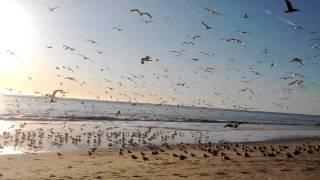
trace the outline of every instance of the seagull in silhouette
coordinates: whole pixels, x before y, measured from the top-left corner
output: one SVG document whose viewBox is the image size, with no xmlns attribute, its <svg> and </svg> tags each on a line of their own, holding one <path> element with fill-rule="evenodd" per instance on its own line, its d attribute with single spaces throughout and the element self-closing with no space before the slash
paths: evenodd
<svg viewBox="0 0 320 180">
<path fill-rule="evenodd" d="M 50 100 L 51 104 L 52 102 L 56 102 L 54 99 L 57 93 L 59 92 L 63 94 L 67 93 L 66 92 L 60 89 L 56 90 L 54 90 L 51 95 L 49 94 L 46 95 L 46 96 L 51 98 Z"/>
<path fill-rule="evenodd" d="M 213 28 L 209 26 L 203 21 L 201 21 L 201 23 L 204 27 L 205 30 L 208 30 Z"/>
<path fill-rule="evenodd" d="M 244 16 L 245 19 L 248 19 L 248 15 L 246 13 Z"/>
<path fill-rule="evenodd" d="M 284 0 L 286 4 L 287 8 L 287 11 L 286 9 L 285 13 L 298 12 L 299 10 L 300 9 L 295 9 L 292 4 L 291 0 Z"/>
<path fill-rule="evenodd" d="M 147 61 L 152 61 L 150 56 L 145 56 L 147 57 L 141 58 L 141 64 L 143 64 Z"/>
<path fill-rule="evenodd" d="M 139 14 L 140 16 L 144 16 L 145 15 L 149 17 L 151 19 L 152 18 L 151 14 L 147 12 L 143 12 L 138 9 L 133 9 L 129 11 L 134 12 L 135 12 Z"/>
<path fill-rule="evenodd" d="M 290 60 L 290 62 L 298 63 L 302 65 L 304 65 L 304 61 L 302 59 L 298 58 L 293 58 L 295 59 Z"/>
<path fill-rule="evenodd" d="M 204 8 L 208 13 L 210 15 L 224 15 L 218 12 L 208 8 Z"/>
<path fill-rule="evenodd" d="M 52 7 L 54 8 L 48 7 L 49 11 L 53 12 L 57 9 L 61 7 Z"/>
</svg>

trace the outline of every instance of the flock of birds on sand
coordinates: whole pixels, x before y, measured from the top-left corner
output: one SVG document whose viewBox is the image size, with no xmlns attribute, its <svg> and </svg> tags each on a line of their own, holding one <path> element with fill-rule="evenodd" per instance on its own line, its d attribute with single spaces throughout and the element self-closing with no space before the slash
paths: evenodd
<svg viewBox="0 0 320 180">
<path fill-rule="evenodd" d="M 108 144 L 108 148 L 117 148 L 119 155 L 123 157 L 127 156 L 132 158 L 133 160 L 140 159 L 144 161 L 149 161 L 151 157 L 155 157 L 160 154 L 164 154 L 181 160 L 185 160 L 189 158 L 203 158 L 208 159 L 214 157 L 219 157 L 223 160 L 231 160 L 236 157 L 250 158 L 251 157 L 283 157 L 289 159 L 295 158 L 304 154 L 320 154 L 320 145 L 316 145 L 304 144 L 298 145 L 293 149 L 285 145 L 259 145 L 247 143 L 234 143 L 223 141 L 216 143 L 211 143 L 203 132 L 199 131 L 191 131 L 192 138 L 194 139 L 194 143 L 190 144 L 181 142 L 172 146 L 172 140 L 185 135 L 183 132 L 175 130 L 162 131 L 151 128 L 137 129 L 131 132 L 119 129 L 116 127 L 102 127 L 98 125 L 91 132 L 84 128 L 87 124 L 80 125 L 80 131 L 70 127 L 67 128 L 65 123 L 62 132 L 60 128 L 56 129 L 52 128 L 48 129 L 39 128 L 31 130 L 25 129 L 29 123 L 13 124 L 10 128 L 15 129 L 13 132 L 5 131 L 0 136 L 1 142 L 0 149 L 11 143 L 15 148 L 19 147 L 23 147 L 23 144 L 27 144 L 27 148 L 23 149 L 27 153 L 31 153 L 39 151 L 43 148 L 44 143 L 48 143 L 52 146 L 59 147 L 69 144 L 76 145 L 86 144 L 88 156 L 95 158 L 95 153 L 99 150 L 102 143 Z M 132 148 L 143 146 L 139 155 L 132 152 Z M 64 154 L 60 152 L 56 152 L 58 157 L 63 158 Z M 177 149 L 179 153 L 172 150 Z M 171 151 L 171 154 L 167 153 Z"/>
<path fill-rule="evenodd" d="M 96 99 L 123 100 L 130 102 L 143 102 L 146 97 L 156 99 L 161 102 L 169 102 L 172 104 L 183 105 L 216 107 L 216 103 L 225 108 L 230 108 L 238 110 L 255 110 L 256 108 L 252 107 L 246 103 L 239 103 L 236 99 L 229 97 L 231 90 L 225 88 L 223 92 L 212 92 L 214 96 L 218 98 L 222 101 L 218 103 L 214 100 L 202 98 L 193 98 L 190 103 L 179 102 L 178 97 L 163 97 L 153 92 L 149 94 L 141 93 L 139 89 L 151 84 L 146 79 L 147 74 L 139 74 L 129 73 L 122 76 L 123 81 L 116 82 L 107 78 L 103 78 L 99 83 L 106 89 L 104 95 L 107 97 L 96 96 Z M 42 95 L 50 98 L 50 102 L 55 102 L 56 95 L 60 94 L 64 97 L 73 90 L 63 87 L 65 83 L 76 83 L 82 88 L 90 83 L 86 80 L 82 80 L 74 76 L 65 76 L 61 73 L 74 73 L 81 68 L 79 65 L 72 66 L 63 65 L 55 67 L 56 71 L 62 72 L 56 75 L 60 84 L 61 88 L 55 90 L 49 94 L 35 90 L 34 95 Z M 287 96 L 293 91 L 294 86 L 302 88 L 305 87 L 307 77 L 301 74 L 293 72 L 289 72 L 284 76 L 273 80 L 274 82 L 278 80 L 291 80 L 287 83 L 287 87 L 283 87 L 282 89 L 275 92 L 280 92 Z M 193 85 L 200 83 L 198 82 L 185 80 L 181 77 L 177 77 L 171 83 L 170 88 L 174 94 L 183 94 L 183 89 L 187 90 Z M 237 92 L 247 96 L 249 100 L 262 96 L 262 91 L 256 92 L 248 86 L 255 80 L 243 75 L 240 82 L 245 86 Z M 209 76 L 215 72 L 217 68 L 212 66 L 199 67 L 194 73 L 209 82 Z M 150 12 L 143 11 L 135 8 L 130 10 L 131 14 L 141 17 L 143 22 L 147 24 L 152 23 L 154 18 Z M 198 42 L 203 36 L 199 34 L 187 34 L 191 41 L 185 41 L 180 44 L 184 46 L 193 46 L 197 40 Z M 157 80 L 170 78 L 170 70 L 167 66 L 162 72 L 158 73 L 155 72 L 151 75 Z M 232 38 L 222 38 L 222 40 L 228 43 L 234 43 L 246 48 L 246 44 L 242 39 Z M 148 63 L 159 62 L 159 58 L 153 58 L 148 55 L 141 57 L 140 62 L 142 66 Z M 284 0 L 285 4 L 287 8 L 284 12 L 289 13 L 300 12 L 293 5 L 291 0 Z M 256 78 L 265 77 L 262 73 L 255 69 L 256 65 L 248 65 L 250 73 Z M 209 8 L 203 8 L 208 16 L 223 16 L 225 14 Z M 280 102 L 271 102 L 276 108 L 289 109 L 289 104 L 285 101 Z M 177 57 L 183 57 L 187 49 L 171 50 L 170 53 Z M 305 60 L 298 57 L 294 57 L 289 62 L 304 66 Z M 81 53 L 75 54 L 85 61 L 96 63 L 95 60 Z M 77 49 L 71 46 L 65 44 L 61 47 L 67 52 L 77 52 Z M 205 31 L 209 31 L 214 28 L 204 21 L 199 21 Z M 230 71 L 232 70 L 240 72 L 240 69 L 229 64 L 224 70 Z M 204 51 L 200 51 L 201 55 L 208 58 L 216 54 Z M 53 13 L 62 8 L 57 6 L 55 7 L 48 7 L 49 11 Z M 296 29 L 303 28 L 287 20 L 282 19 Z M 246 36 L 253 35 L 250 32 L 237 30 L 236 32 Z M 199 58 L 193 57 L 186 61 L 189 63 L 195 63 L 199 61 Z M 106 71 L 110 72 L 111 68 L 99 66 L 99 71 L 102 72 Z M 95 45 L 99 44 L 97 40 L 87 39 L 86 42 Z M 269 58 L 270 50 L 266 48 L 261 52 Z M 6 52 L 13 56 L 18 57 L 15 52 L 8 50 Z M 98 54 L 103 54 L 103 51 L 97 49 L 93 50 Z M 116 31 L 123 31 L 123 29 L 118 27 L 112 27 Z M 311 48 L 319 48 L 319 44 L 314 43 Z M 270 65 L 271 68 L 275 66 L 274 60 L 271 60 Z M 132 89 L 124 93 L 119 89 Z M 262 64 L 266 61 L 257 60 L 257 64 Z M 309 58 L 315 59 L 320 56 L 315 55 Z M 230 58 L 230 62 L 234 63 L 236 59 Z M 157 82 L 151 82 L 152 86 L 156 86 Z M 248 14 L 244 14 L 244 18 L 249 18 Z M 48 49 L 52 49 L 54 46 L 47 46 Z M 31 76 L 27 76 L 29 80 L 33 80 Z M 6 88 L 10 91 L 14 90 L 11 88 Z M 318 33 L 312 31 L 312 35 Z M 93 77 L 91 81 L 97 81 Z M 92 92 L 87 93 L 94 96 Z M 266 10 L 266 14 L 271 12 Z M 231 77 L 226 77 L 228 81 Z M 132 85 L 133 88 L 127 88 Z M 266 82 L 268 85 L 270 82 Z"/>
</svg>

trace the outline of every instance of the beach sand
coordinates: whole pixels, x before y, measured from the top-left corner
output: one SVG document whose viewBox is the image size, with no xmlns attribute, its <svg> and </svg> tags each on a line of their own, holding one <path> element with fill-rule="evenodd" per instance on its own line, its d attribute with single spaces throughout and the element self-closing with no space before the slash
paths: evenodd
<svg viewBox="0 0 320 180">
<path fill-rule="evenodd" d="M 316 145 L 320 145 L 320 139 L 302 139 L 298 140 L 288 140 L 263 142 L 245 143 L 252 150 L 256 147 L 269 147 L 269 144 L 278 149 L 278 144 L 289 146 L 289 149 L 281 149 L 281 152 L 274 157 L 265 157 L 257 150 L 253 150 L 256 152 L 249 152 L 250 157 L 239 156 L 232 150 L 236 145 L 226 145 L 232 148 L 219 151 L 219 155 L 222 151 L 232 160 L 223 160 L 220 155 L 214 156 L 206 151 L 209 147 L 205 145 L 177 145 L 168 148 L 164 146 L 156 149 L 159 155 L 152 155 L 151 151 L 148 147 L 140 148 L 130 148 L 131 153 L 128 153 L 128 149 L 123 149 L 123 155 L 119 155 L 119 149 L 111 149 L 102 150 L 98 149 L 93 155 L 89 156 L 87 152 L 60 152 L 64 155 L 60 156 L 55 153 L 19 154 L 21 155 L 4 155 L 0 156 L 0 179 L 283 179 L 320 179 L 320 152 L 314 148 L 312 154 L 305 152 L 292 158 L 288 159 L 284 152 L 286 151 L 293 154 L 296 145 L 302 146 L 303 144 Z M 188 158 L 180 161 L 180 157 L 174 157 L 173 153 L 178 155 L 183 154 Z M 143 161 L 141 151 L 143 151 L 149 159 L 149 161 Z M 132 154 L 138 157 L 138 159 L 132 159 Z M 192 152 L 197 157 L 191 157 Z M 205 152 L 209 157 L 203 157 Z M 240 147 L 236 148 L 240 151 Z M 223 148 L 223 145 L 218 146 Z"/>
</svg>

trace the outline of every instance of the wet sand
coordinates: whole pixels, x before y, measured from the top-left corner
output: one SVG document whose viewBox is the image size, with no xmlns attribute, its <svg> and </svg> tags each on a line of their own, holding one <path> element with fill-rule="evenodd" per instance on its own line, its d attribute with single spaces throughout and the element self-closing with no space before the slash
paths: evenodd
<svg viewBox="0 0 320 180">
<path fill-rule="evenodd" d="M 264 142 L 225 144 L 184 145 L 168 146 L 155 146 L 127 149 L 123 148 L 122 155 L 120 155 L 120 149 L 115 149 L 97 150 L 90 156 L 87 151 L 60 152 L 61 156 L 56 153 L 44 153 L 12 155 L 4 155 L 0 156 L 0 179 L 218 179 L 294 179 L 320 179 L 320 139 L 300 139 L 298 140 L 280 140 Z M 299 148 L 300 155 L 293 155 L 297 145 Z M 289 159 L 284 153 L 289 151 L 294 157 Z M 242 152 L 247 152 L 250 157 L 244 157 Z M 147 159 L 143 160 L 142 151 Z M 133 159 L 131 155 L 135 155 L 138 159 Z M 262 152 L 270 154 L 265 157 Z M 220 154 L 226 154 L 225 159 Z M 271 157 L 273 153 L 277 157 Z M 179 157 L 173 157 L 174 153 Z M 213 151 L 218 152 L 215 156 Z M 208 156 L 204 158 L 204 153 Z M 231 158 L 228 161 L 226 157 Z"/>
</svg>

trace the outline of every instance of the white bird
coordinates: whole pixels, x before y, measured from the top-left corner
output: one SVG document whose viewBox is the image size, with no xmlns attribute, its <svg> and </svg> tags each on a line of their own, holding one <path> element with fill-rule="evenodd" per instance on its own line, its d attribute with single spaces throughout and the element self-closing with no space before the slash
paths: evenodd
<svg viewBox="0 0 320 180">
<path fill-rule="evenodd" d="M 145 15 L 149 17 L 151 19 L 152 18 L 151 14 L 147 12 L 143 12 L 138 9 L 133 9 L 129 11 L 133 12 L 137 12 L 140 16 L 144 16 Z"/>
</svg>

